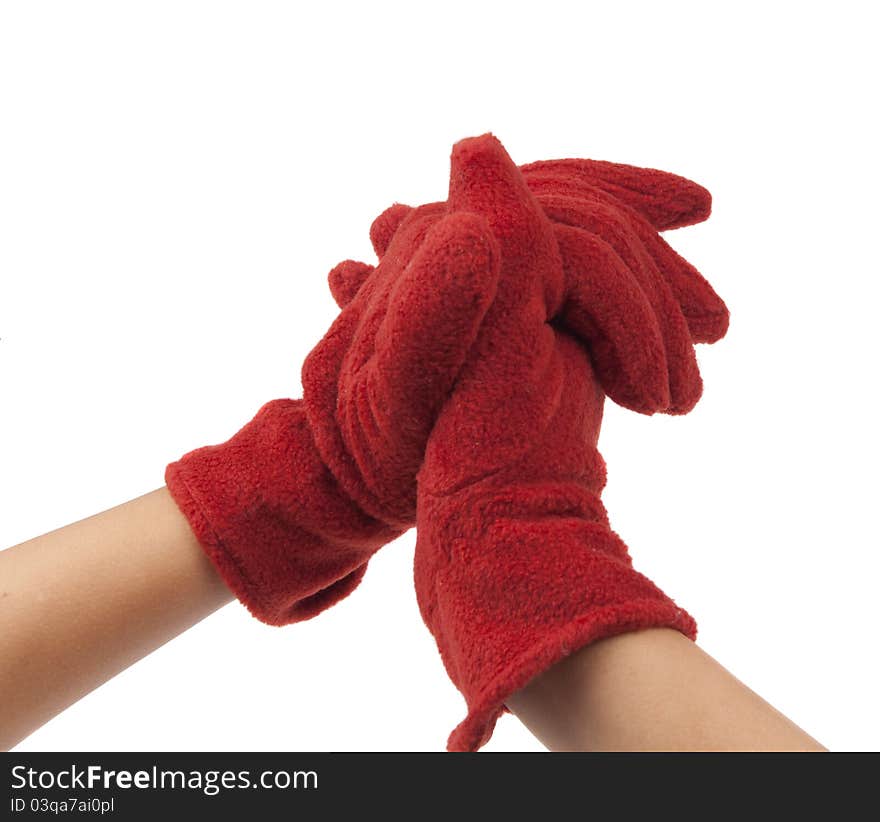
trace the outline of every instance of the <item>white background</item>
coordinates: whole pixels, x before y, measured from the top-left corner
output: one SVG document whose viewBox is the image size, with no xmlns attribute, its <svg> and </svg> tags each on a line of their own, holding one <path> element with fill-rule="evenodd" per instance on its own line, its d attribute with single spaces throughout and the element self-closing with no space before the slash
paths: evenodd
<svg viewBox="0 0 880 822">
<path fill-rule="evenodd" d="M 4 2 L 0 14 L 0 544 L 10 546 L 159 487 L 166 463 L 196 446 L 226 440 L 269 398 L 300 395 L 299 364 L 336 315 L 325 274 L 344 257 L 374 261 L 367 233 L 372 218 L 393 201 L 417 203 L 445 198 L 450 147 L 458 139 L 492 130 L 517 162 L 576 155 L 662 168 L 705 184 L 715 197 L 709 222 L 665 236 L 712 281 L 732 311 L 731 330 L 723 342 L 699 350 L 706 394 L 694 412 L 683 418 L 637 416 L 609 403 L 600 446 L 610 469 L 605 500 L 614 526 L 629 544 L 636 565 L 698 618 L 701 646 L 803 728 L 834 750 L 875 750 L 880 737 L 878 631 L 877 223 L 876 45 L 866 3 L 437 3 Z M 235 602 L 105 685 L 24 741 L 18 750 L 439 750 L 465 710 L 419 617 L 411 584 L 412 532 L 379 553 L 357 592 L 316 620 L 280 630 L 261 625 Z M 542 750 L 515 718 L 507 716 L 485 750 Z"/>
</svg>

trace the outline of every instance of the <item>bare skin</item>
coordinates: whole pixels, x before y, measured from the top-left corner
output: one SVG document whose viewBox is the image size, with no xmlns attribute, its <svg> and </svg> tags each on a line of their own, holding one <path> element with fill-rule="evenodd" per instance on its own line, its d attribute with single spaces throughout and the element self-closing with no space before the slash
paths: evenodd
<svg viewBox="0 0 880 822">
<path fill-rule="evenodd" d="M 210 564 L 166 488 L 161 488 L 124 504 L 0 552 L 0 748 L 7 749 L 104 682 L 230 601 L 232 596 Z M 827 750 L 743 684 L 688 639 L 669 629 L 650 629 L 606 639 L 585 648 L 541 675 L 507 702 L 509 707 L 550 750 L 703 750 L 822 751 Z"/>
<path fill-rule="evenodd" d="M 542 743 L 554 751 L 822 751 L 828 750 L 760 697 L 685 636 L 673 629 L 657 628 L 625 633 L 593 643 L 545 672 L 506 702 L 508 706 Z"/>
<path fill-rule="evenodd" d="M 165 487 L 126 503 L 0 552 L 0 748 L 8 749 L 83 696 L 196 623 L 233 598 L 211 565 Z"/>
</svg>

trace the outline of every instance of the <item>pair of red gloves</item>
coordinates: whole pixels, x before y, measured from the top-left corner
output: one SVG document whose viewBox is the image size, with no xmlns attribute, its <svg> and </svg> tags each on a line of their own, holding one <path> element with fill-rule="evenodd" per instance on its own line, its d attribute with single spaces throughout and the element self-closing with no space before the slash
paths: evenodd
<svg viewBox="0 0 880 822">
<path fill-rule="evenodd" d="M 311 618 L 355 589 L 375 550 L 416 524 L 415 580 L 418 603 L 451 678 L 467 700 L 468 714 L 447 741 L 449 750 L 476 750 L 488 740 L 509 696 L 566 655 L 601 637 L 652 626 L 670 626 L 695 639 L 694 619 L 633 567 L 626 545 L 611 529 L 600 496 L 606 465 L 596 448 L 605 396 L 641 413 L 687 413 L 702 391 L 693 343 L 717 341 L 727 330 L 728 310 L 706 281 L 657 232 L 703 221 L 710 214 L 710 193 L 694 183 L 663 171 L 581 159 L 538 162 L 518 168 L 492 134 L 459 141 L 453 148 L 448 200 L 412 208 L 396 203 L 376 219 L 369 234 L 379 261 L 376 266 L 347 260 L 330 271 L 330 288 L 342 311 L 303 365 L 303 400 L 271 400 L 228 443 L 196 449 L 166 468 L 166 484 L 226 583 L 257 618 L 275 625 Z"/>
</svg>

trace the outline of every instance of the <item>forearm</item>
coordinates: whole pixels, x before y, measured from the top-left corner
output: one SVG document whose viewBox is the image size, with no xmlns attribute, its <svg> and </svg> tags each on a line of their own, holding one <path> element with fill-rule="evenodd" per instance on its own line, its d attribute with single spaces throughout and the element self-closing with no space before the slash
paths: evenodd
<svg viewBox="0 0 880 822">
<path fill-rule="evenodd" d="M 11 746 L 95 688 L 232 599 L 165 487 L 129 502 L 0 552 L 0 748 Z M 550 750 L 788 750 L 821 751 L 825 749 L 676 630 L 648 628 L 595 642 L 544 673 L 507 701 L 508 706 Z"/>
<path fill-rule="evenodd" d="M 216 573 L 165 487 L 129 502 L 0 552 L 0 748 L 7 749 L 77 700 L 232 599 L 232 595 Z"/>
<path fill-rule="evenodd" d="M 826 751 L 820 744 L 756 694 L 690 640 L 675 630 L 660 628 L 627 633 L 592 643 L 541 675 L 507 701 L 507 705 L 548 748 L 555 751 Z"/>
</svg>

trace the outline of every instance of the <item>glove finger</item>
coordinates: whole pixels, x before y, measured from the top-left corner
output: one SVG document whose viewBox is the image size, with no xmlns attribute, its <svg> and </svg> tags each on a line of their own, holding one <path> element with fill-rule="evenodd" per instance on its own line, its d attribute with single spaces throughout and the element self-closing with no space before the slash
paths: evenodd
<svg viewBox="0 0 880 822">
<path fill-rule="evenodd" d="M 394 493 L 409 492 L 410 483 L 400 484 L 401 474 L 415 476 L 437 413 L 449 394 L 497 290 L 500 267 L 499 246 L 485 219 L 472 213 L 456 212 L 435 221 L 388 295 L 387 310 L 375 332 L 375 351 L 359 370 L 346 363 L 340 382 L 340 421 L 346 432 L 348 447 L 359 466 L 368 466 L 376 482 L 387 489 L 389 505 L 405 510 L 412 500 L 394 498 Z"/>
<path fill-rule="evenodd" d="M 387 312 L 377 334 L 370 370 L 374 388 L 382 394 L 390 419 L 411 416 L 414 408 L 423 414 L 432 414 L 445 399 L 477 334 L 481 322 L 496 293 L 500 264 L 500 256 L 496 240 L 484 219 L 474 214 L 456 212 L 444 217 L 431 227 L 389 297 Z"/>
<path fill-rule="evenodd" d="M 339 307 L 343 308 L 352 301 L 368 277 L 376 269 L 373 265 L 353 260 L 345 260 L 336 265 L 328 274 L 328 283 L 332 296 Z"/>
<path fill-rule="evenodd" d="M 446 212 L 445 203 L 430 203 L 413 209 L 400 224 L 386 250 L 386 256 L 379 262 L 373 275 L 369 276 L 358 295 L 359 305 L 351 305 L 348 312 L 355 315 L 351 342 L 345 353 L 343 370 L 352 373 L 360 371 L 375 354 L 377 335 L 387 313 L 390 294 L 397 288 L 403 269 L 413 258 L 424 241 L 428 232 Z"/>
<path fill-rule="evenodd" d="M 665 348 L 668 373 L 669 413 L 685 413 L 694 407 L 701 394 L 702 385 L 692 339 L 680 306 L 641 243 L 616 210 L 601 206 L 583 207 L 579 201 L 564 197 L 542 195 L 538 199 L 548 216 L 562 224 L 573 225 L 599 237 L 614 250 L 640 287 L 655 314 Z M 569 272 L 570 277 L 587 272 Z"/>
<path fill-rule="evenodd" d="M 461 139 L 453 145 L 450 160 L 450 175 L 448 203 L 450 211 L 463 210 L 484 211 L 486 217 L 497 217 L 499 212 L 522 207 L 530 201 L 530 194 L 520 172 L 497 137 L 488 132 L 479 136 Z"/>
<path fill-rule="evenodd" d="M 594 233 L 559 223 L 554 230 L 562 259 L 566 282 L 564 303 L 559 319 L 566 329 L 587 346 L 596 375 L 606 394 L 621 406 L 646 414 L 666 410 L 670 402 L 669 379 L 665 347 L 656 315 L 643 290 L 625 263 L 610 245 Z"/>
<path fill-rule="evenodd" d="M 522 303 L 538 292 L 543 292 L 543 306 L 536 304 L 537 312 L 545 314 L 559 304 L 562 288 L 562 272 L 550 222 L 501 142 L 491 133 L 458 141 L 453 147 L 450 166 L 448 207 L 450 211 L 467 211 L 483 215 L 497 239 L 504 263 L 504 287 L 498 298 L 506 303 L 502 311 L 516 313 L 523 309 Z"/>
<path fill-rule="evenodd" d="M 648 220 L 656 230 L 666 230 L 691 225 L 706 220 L 711 212 L 711 194 L 707 189 L 688 179 L 662 170 L 588 159 L 560 159 L 534 162 L 521 167 L 521 171 L 528 181 L 538 177 L 561 179 L 580 179 L 598 187 L 635 210 Z"/>
<path fill-rule="evenodd" d="M 467 138 L 456 142 L 452 149 L 448 205 L 450 211 L 469 211 L 482 214 L 488 221 L 495 234 L 502 242 L 521 228 L 540 221 L 540 209 L 518 168 L 495 135 L 488 133 L 477 137 Z"/>
<path fill-rule="evenodd" d="M 729 311 L 725 303 L 709 283 L 694 266 L 680 255 L 658 234 L 647 223 L 641 222 L 635 226 L 635 233 L 643 244 L 649 257 L 653 260 L 675 296 L 687 321 L 693 341 L 697 343 L 713 343 L 725 336 L 729 326 Z"/>
<path fill-rule="evenodd" d="M 616 213 L 615 221 L 624 223 L 639 240 L 669 286 L 686 319 L 693 342 L 712 343 L 724 336 L 729 324 L 729 312 L 724 302 L 695 267 L 673 250 L 644 217 L 599 189 L 587 184 L 568 180 L 564 185 L 539 179 L 533 181 L 539 201 L 545 196 L 561 195 L 569 191 L 572 200 L 581 200 L 579 207 L 574 209 L 566 221 L 589 228 L 590 222 L 586 216 L 594 209 L 601 208 L 603 216 Z"/>
<path fill-rule="evenodd" d="M 331 292 L 338 306 L 342 309 L 351 302 L 371 273 L 375 270 L 375 266 L 362 262 L 351 260 L 345 260 L 329 271 L 328 280 Z M 370 239 L 377 257 L 381 260 L 403 220 L 413 211 L 412 206 L 396 203 L 383 211 L 373 222 L 370 229 Z"/>
<path fill-rule="evenodd" d="M 381 260 L 384 256 L 393 237 L 405 217 L 413 211 L 412 207 L 401 203 L 394 203 L 382 212 L 372 223 L 369 234 L 371 242 L 377 257 Z"/>
</svg>

